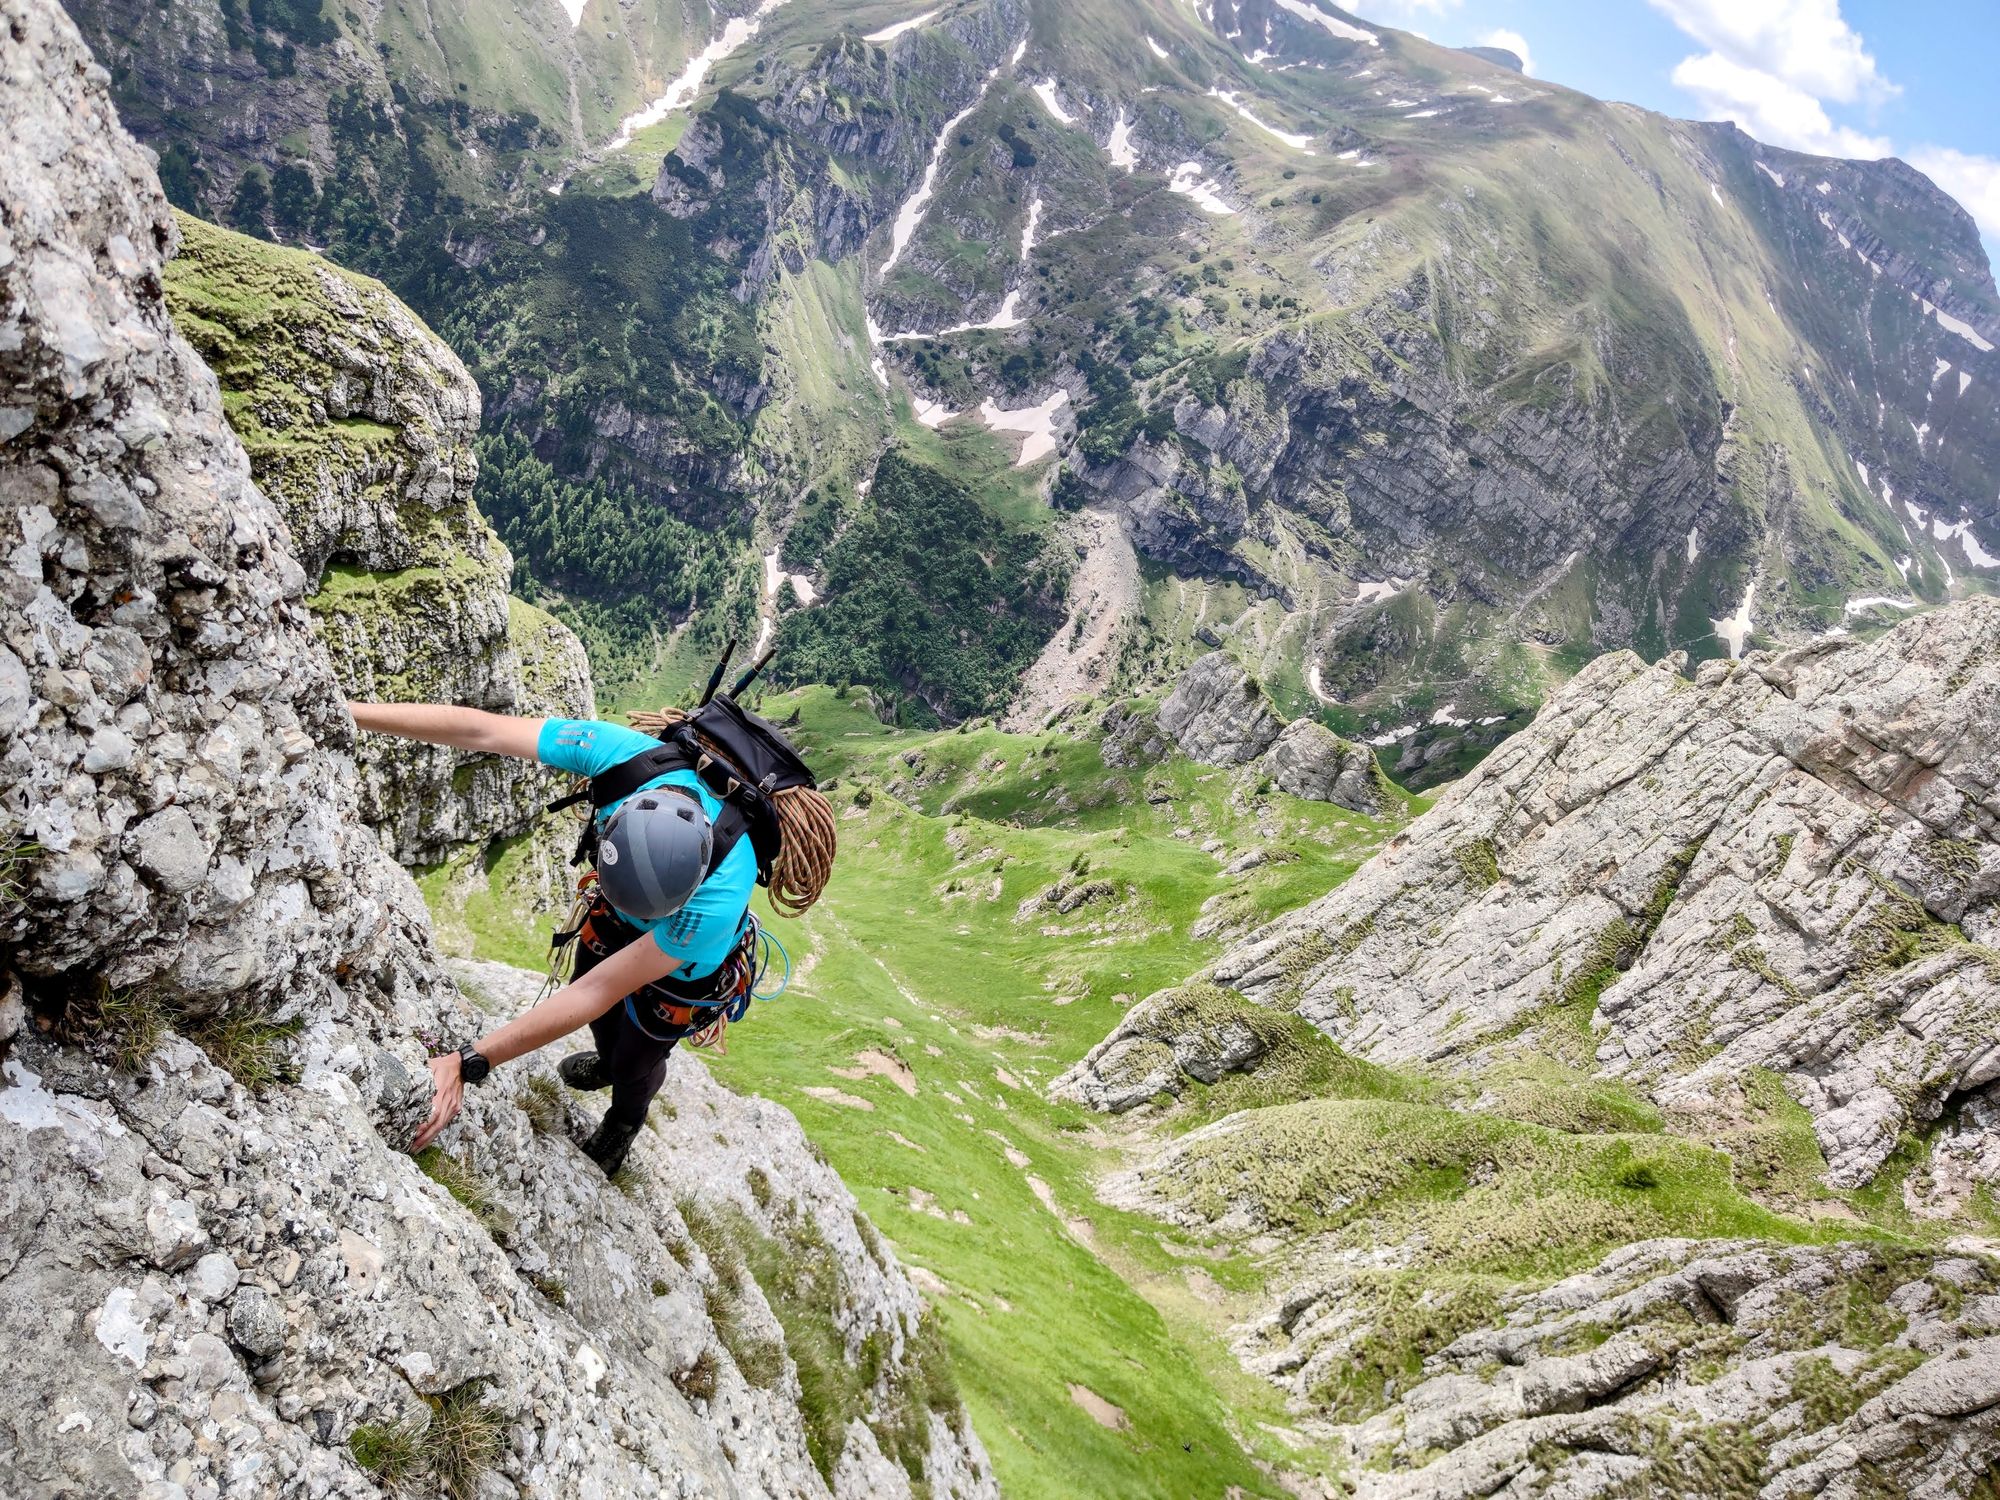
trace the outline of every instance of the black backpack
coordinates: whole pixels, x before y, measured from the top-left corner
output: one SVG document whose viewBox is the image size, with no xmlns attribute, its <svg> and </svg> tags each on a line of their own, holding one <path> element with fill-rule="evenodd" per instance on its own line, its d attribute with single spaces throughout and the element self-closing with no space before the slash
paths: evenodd
<svg viewBox="0 0 2000 1500">
<path fill-rule="evenodd" d="M 595 812 L 618 802 L 657 777 L 673 771 L 691 770 L 724 807 L 714 823 L 712 852 L 706 874 L 713 874 L 742 837 L 749 836 L 756 859 L 758 884 L 767 886 L 783 840 L 772 795 L 799 786 L 817 788 L 816 778 L 778 727 L 741 706 L 736 699 L 766 666 L 774 653 L 767 651 L 725 692 L 716 691 L 737 642 L 730 640 L 712 673 L 699 706 L 689 714 L 654 730 L 662 743 L 591 778 L 584 789 L 549 804 L 551 812 L 589 800 Z M 595 862 L 598 828 L 594 814 L 586 823 L 571 864 Z"/>
</svg>

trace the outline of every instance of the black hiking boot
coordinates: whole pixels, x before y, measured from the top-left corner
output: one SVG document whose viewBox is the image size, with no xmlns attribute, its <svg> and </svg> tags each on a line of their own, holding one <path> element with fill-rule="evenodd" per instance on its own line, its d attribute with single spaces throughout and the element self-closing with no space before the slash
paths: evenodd
<svg viewBox="0 0 2000 1500">
<path fill-rule="evenodd" d="M 607 1178 L 614 1176 L 623 1164 L 643 1124 L 616 1121 L 607 1115 L 583 1146 L 584 1152 L 598 1165 Z"/>
<path fill-rule="evenodd" d="M 610 1087 L 611 1080 L 604 1071 L 599 1054 L 593 1050 L 584 1050 L 561 1058 L 558 1069 L 562 1081 L 571 1088 L 580 1091 L 595 1091 Z"/>
</svg>

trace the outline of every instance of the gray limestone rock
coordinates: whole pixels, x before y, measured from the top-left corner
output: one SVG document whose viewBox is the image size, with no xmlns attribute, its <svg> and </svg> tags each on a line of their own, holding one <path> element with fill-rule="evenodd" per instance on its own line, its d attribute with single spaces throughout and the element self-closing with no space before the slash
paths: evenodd
<svg viewBox="0 0 2000 1500">
<path fill-rule="evenodd" d="M 1206 764 L 1228 767 L 1245 764 L 1263 754 L 1278 737 L 1284 726 L 1255 682 L 1227 653 L 1217 651 L 1201 657 L 1183 673 L 1158 713 L 1158 723 L 1188 757 Z"/>
<path fill-rule="evenodd" d="M 1342 739 L 1316 721 L 1301 719 L 1287 725 L 1265 754 L 1265 763 L 1277 787 L 1297 797 L 1331 803 L 1366 813 L 1380 812 L 1384 805 L 1381 774 L 1373 753 L 1366 747 Z"/>
<path fill-rule="evenodd" d="M 1918 1211 L 1948 1212 L 2000 1166 L 1989 1094 L 2000 1074 L 1991 1021 L 2000 1004 L 2000 757 L 2000 601 L 1978 597 L 1911 620 L 1869 645 L 1834 639 L 1737 663 L 1709 663 L 1695 683 L 1619 652 L 1591 663 L 1540 715 L 1336 891 L 1243 941 L 1217 964 L 1217 979 L 1256 1000 L 1297 984 L 1301 956 L 1310 956 L 1299 1011 L 1349 1050 L 1371 1058 L 1479 1068 L 1502 1046 L 1537 1047 L 1536 1015 L 1586 979 L 1596 992 L 1595 1069 L 1633 1082 L 1695 1131 L 1705 1113 L 1725 1110 L 1748 1069 L 1770 1069 L 1810 1111 L 1836 1185 L 1865 1183 L 1904 1136 L 1958 1107 L 1936 1165 L 1905 1191 Z"/>
<path fill-rule="evenodd" d="M 481 1495 L 931 1495 L 989 1500 L 992 1470 L 960 1409 L 924 1411 L 914 1350 L 934 1333 L 915 1287 L 783 1108 L 723 1090 L 695 1059 L 676 1057 L 667 1088 L 695 1153 L 643 1131 L 628 1188 L 609 1185 L 573 1144 L 592 1121 L 562 1096 L 545 1058 L 513 1064 L 472 1095 L 423 1171 L 404 1149 L 430 1104 L 429 1047 L 482 1024 L 442 970 L 419 892 L 368 825 L 339 679 L 305 601 L 311 582 L 283 516 L 254 482 L 213 378 L 167 319 L 160 272 L 178 237 L 151 163 L 114 120 L 101 71 L 54 0 L 1 0 L 0 401 L 12 436 L 0 457 L 0 844 L 39 848 L 0 892 L 8 1051 L 0 1063 L 0 1334 L 13 1382 L 0 1422 L 9 1494 L 270 1497 L 379 1495 L 346 1443 L 358 1427 L 425 1416 L 424 1397 L 456 1393 L 491 1418 L 500 1442 Z M 874 1381 L 842 1452 L 815 1462 L 783 1327 L 735 1248 L 747 1235 L 824 1257 L 832 1332 Z M 237 1079 L 179 1033 L 220 1019 L 265 1027 L 273 1057 Z M 46 1036 L 19 1019 L 100 987 L 125 1003 Z M 705 1352 L 715 1379 L 693 1396 L 674 1379 Z M 117 1030 L 131 1013 L 159 1017 L 160 1039 Z"/>
</svg>

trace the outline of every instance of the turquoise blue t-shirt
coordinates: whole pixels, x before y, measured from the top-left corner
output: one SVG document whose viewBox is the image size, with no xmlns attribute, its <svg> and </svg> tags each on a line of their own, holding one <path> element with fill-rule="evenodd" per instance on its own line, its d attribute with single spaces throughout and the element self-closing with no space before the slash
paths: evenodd
<svg viewBox="0 0 2000 1500">
<path fill-rule="evenodd" d="M 736 947 L 755 883 L 757 859 L 748 836 L 743 837 L 678 912 L 650 922 L 619 914 L 634 926 L 649 930 L 662 952 L 683 961 L 678 978 L 700 979 L 712 974 Z M 545 721 L 538 737 L 537 756 L 543 764 L 573 774 L 592 777 L 658 746 L 660 741 L 635 729 L 602 721 L 582 721 L 552 718 Z M 693 791 L 713 821 L 723 807 L 692 771 L 673 771 L 646 781 L 638 791 L 670 785 Z M 598 812 L 600 824 L 622 805 L 623 798 Z"/>
</svg>

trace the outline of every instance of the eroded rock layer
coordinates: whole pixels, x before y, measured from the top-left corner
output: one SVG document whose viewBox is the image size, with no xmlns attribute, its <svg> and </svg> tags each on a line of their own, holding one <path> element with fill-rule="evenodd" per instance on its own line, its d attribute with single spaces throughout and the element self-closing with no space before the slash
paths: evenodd
<svg viewBox="0 0 2000 1500">
<path fill-rule="evenodd" d="M 1592 663 L 1542 714 L 1342 887 L 1225 955 L 1216 978 L 1263 999 L 1309 956 L 1298 1011 L 1349 1050 L 1374 1059 L 1473 1067 L 1525 1039 L 1634 1082 L 1672 1112 L 1725 1108 L 1746 1073 L 1771 1069 L 1810 1111 L 1835 1184 L 1867 1182 L 1904 1137 L 1955 1114 L 1936 1180 L 1911 1192 L 1955 1204 L 1994 1167 L 1989 1088 L 2000 1074 L 2000 831 L 2000 601 L 1977 599 L 1908 622 L 1870 646 L 1834 639 L 1738 664 L 1708 663 L 1693 682 L 1621 652 Z"/>
</svg>

